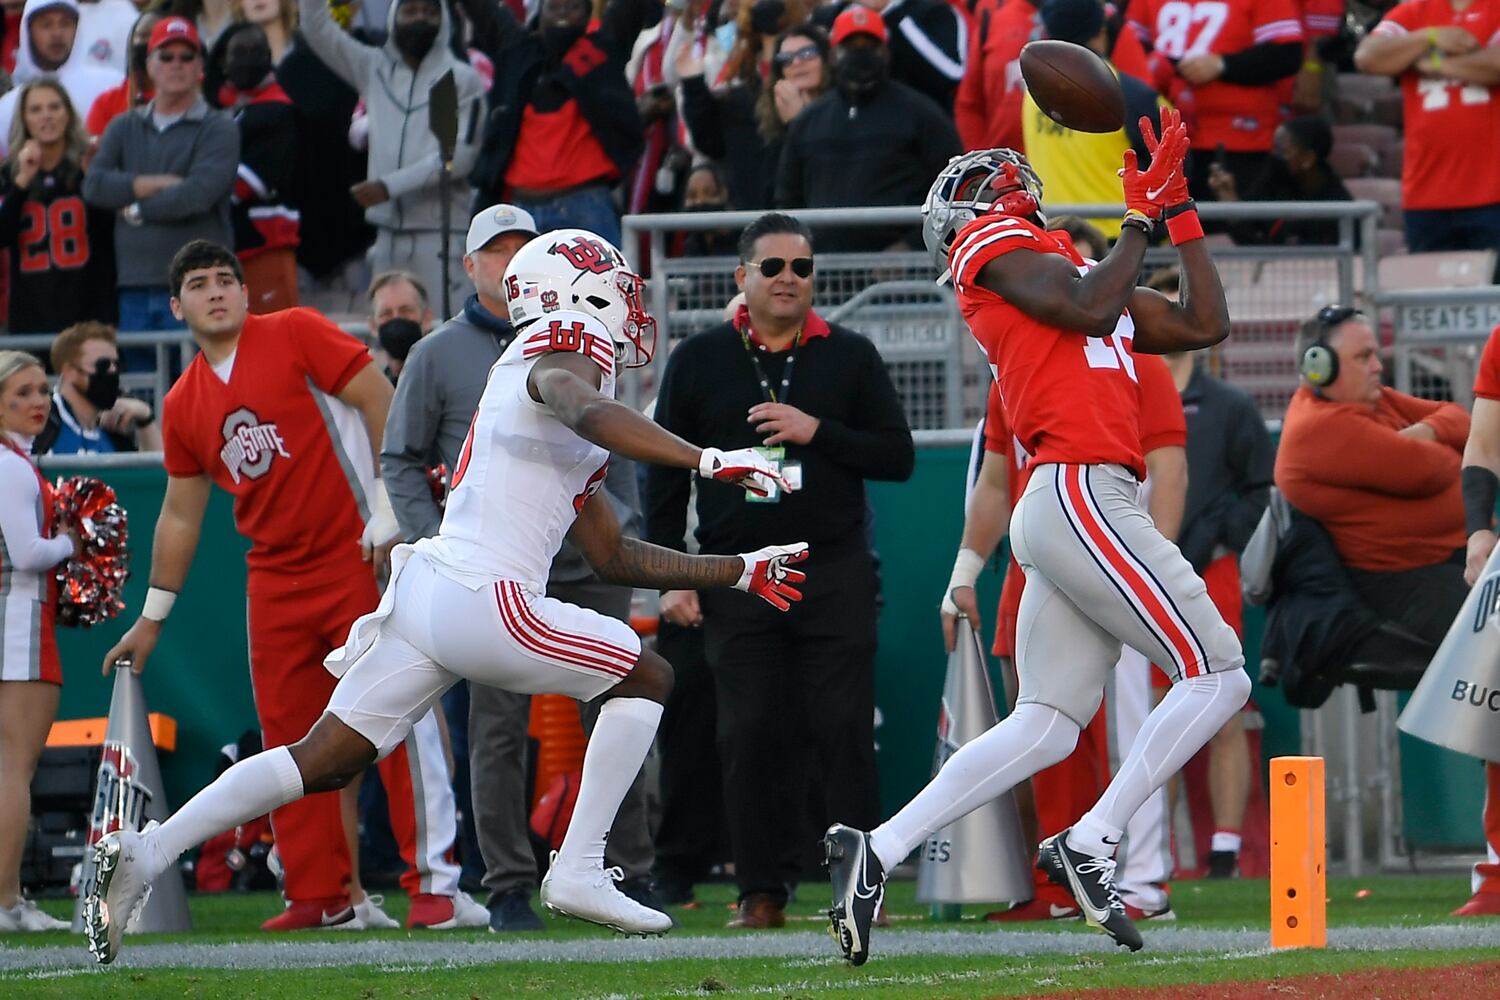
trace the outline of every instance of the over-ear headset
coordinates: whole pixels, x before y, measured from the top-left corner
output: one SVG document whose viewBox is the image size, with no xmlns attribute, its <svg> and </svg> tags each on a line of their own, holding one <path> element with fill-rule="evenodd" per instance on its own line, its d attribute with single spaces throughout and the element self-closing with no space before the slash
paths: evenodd
<svg viewBox="0 0 1500 1000">
<path fill-rule="evenodd" d="M 1302 377 L 1316 389 L 1325 388 L 1337 379 L 1339 372 L 1339 357 L 1327 340 L 1330 331 L 1353 317 L 1360 315 L 1360 311 L 1354 307 L 1331 305 L 1321 309 L 1315 317 L 1318 331 L 1317 337 L 1303 352 L 1299 366 Z"/>
</svg>

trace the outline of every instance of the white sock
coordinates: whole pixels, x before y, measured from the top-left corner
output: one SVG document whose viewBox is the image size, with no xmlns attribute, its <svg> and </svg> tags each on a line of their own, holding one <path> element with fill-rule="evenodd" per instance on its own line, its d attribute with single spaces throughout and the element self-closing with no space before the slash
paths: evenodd
<svg viewBox="0 0 1500 1000">
<path fill-rule="evenodd" d="M 1211 846 L 1211 852 L 1226 852 L 1238 854 L 1242 844 L 1242 837 L 1238 832 L 1219 830 L 1212 835 Z"/>
<path fill-rule="evenodd" d="M 926 837 L 1000 795 L 1033 774 L 1066 758 L 1076 745 L 1081 730 L 1075 722 L 1049 706 L 1029 702 L 1018 705 L 1008 717 L 976 739 L 961 747 L 923 789 L 895 815 L 871 832 L 873 850 L 887 873 L 895 867 Z"/>
<path fill-rule="evenodd" d="M 1221 729 L 1225 722 L 1246 703 L 1251 687 L 1248 676 L 1241 668 L 1221 673 L 1207 674 L 1175 683 L 1157 707 L 1148 716 L 1119 769 L 1098 803 L 1072 828 L 1068 836 L 1069 847 L 1092 856 L 1112 857 L 1123 829 L 1139 807 Z"/>
<path fill-rule="evenodd" d="M 578 796 L 566 836 L 558 852 L 556 864 L 578 870 L 602 868 L 606 837 L 625 795 L 639 772 L 652 745 L 663 711 L 661 703 L 641 698 L 616 698 L 606 701 L 602 707 L 587 746 Z"/>
<path fill-rule="evenodd" d="M 211 784 L 203 789 L 156 829 L 147 841 L 149 877 L 153 878 L 172 865 L 181 854 L 220 833 L 231 829 L 302 797 L 304 793 L 302 776 L 287 746 L 279 746 L 252 756 L 233 765 Z"/>
</svg>

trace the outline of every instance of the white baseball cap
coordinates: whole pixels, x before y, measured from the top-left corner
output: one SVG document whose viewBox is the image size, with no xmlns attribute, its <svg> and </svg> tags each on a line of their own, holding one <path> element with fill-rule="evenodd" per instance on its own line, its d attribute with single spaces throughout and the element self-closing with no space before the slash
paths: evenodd
<svg viewBox="0 0 1500 1000">
<path fill-rule="evenodd" d="M 465 255 L 472 254 L 482 248 L 497 236 L 511 232 L 521 232 L 533 237 L 539 234 L 534 218 L 527 211 L 512 205 L 502 203 L 485 208 L 473 216 L 466 238 Z"/>
</svg>

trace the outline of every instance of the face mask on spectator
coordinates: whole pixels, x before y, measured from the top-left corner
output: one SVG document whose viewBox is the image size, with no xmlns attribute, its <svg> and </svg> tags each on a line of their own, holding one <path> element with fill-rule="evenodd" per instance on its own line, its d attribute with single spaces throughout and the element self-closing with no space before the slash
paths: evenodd
<svg viewBox="0 0 1500 1000">
<path fill-rule="evenodd" d="M 404 362 L 413 347 L 423 334 L 419 323 L 410 319 L 398 317 L 387 320 L 378 328 L 377 337 L 382 349 L 396 361 Z"/>
<path fill-rule="evenodd" d="M 836 86 L 847 100 L 856 103 L 876 90 L 888 77 L 888 65 L 884 49 L 876 46 L 863 46 L 844 50 L 832 67 L 832 75 Z"/>
<path fill-rule="evenodd" d="M 422 20 L 403 24 L 397 24 L 394 29 L 394 43 L 403 56 L 419 62 L 430 51 L 439 33 L 439 25 L 431 21 Z"/>
<path fill-rule="evenodd" d="M 118 370 L 112 366 L 110 359 L 101 358 L 96 364 L 96 370 L 88 378 L 83 394 L 90 404 L 100 411 L 106 411 L 112 408 L 120 397 L 120 376 Z"/>
<path fill-rule="evenodd" d="M 266 49 L 254 49 L 229 60 L 225 66 L 225 77 L 238 91 L 245 92 L 253 90 L 263 82 L 272 70 L 270 52 Z"/>
<path fill-rule="evenodd" d="M 751 7 L 750 22 L 752 30 L 763 35 L 773 35 L 777 33 L 786 7 L 785 0 L 759 0 Z"/>
<path fill-rule="evenodd" d="M 737 24 L 731 20 L 717 26 L 714 33 L 715 39 L 722 53 L 729 53 L 737 39 Z"/>
</svg>

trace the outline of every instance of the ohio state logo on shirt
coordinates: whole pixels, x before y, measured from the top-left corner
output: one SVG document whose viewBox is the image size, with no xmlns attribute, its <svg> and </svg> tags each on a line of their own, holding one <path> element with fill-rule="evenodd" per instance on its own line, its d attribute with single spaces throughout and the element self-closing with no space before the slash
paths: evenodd
<svg viewBox="0 0 1500 1000">
<path fill-rule="evenodd" d="M 267 472 L 276 456 L 291 458 L 275 422 L 261 423 L 258 417 L 248 408 L 240 408 L 226 416 L 222 430 L 225 443 L 219 454 L 234 483 L 238 484 L 243 478 L 258 479 Z"/>
</svg>

